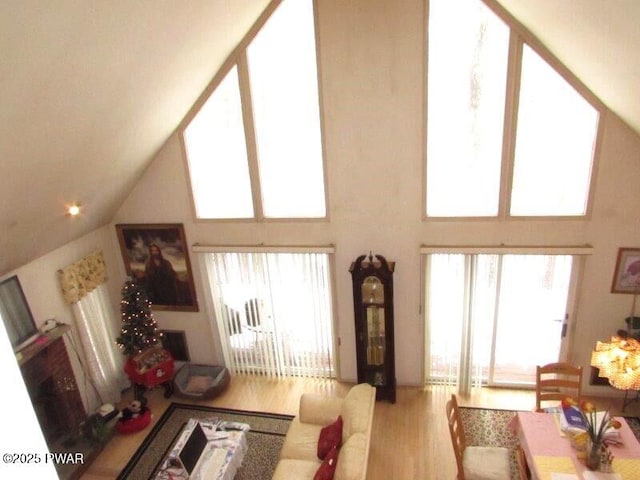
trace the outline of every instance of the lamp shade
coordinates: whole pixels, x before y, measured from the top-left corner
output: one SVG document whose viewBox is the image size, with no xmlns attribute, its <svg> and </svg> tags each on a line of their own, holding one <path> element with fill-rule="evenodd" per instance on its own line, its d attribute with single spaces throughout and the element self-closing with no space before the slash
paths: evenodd
<svg viewBox="0 0 640 480">
<path fill-rule="evenodd" d="M 624 338 L 615 336 L 611 338 L 611 342 L 602 342 L 598 341 L 591 357 L 591 366 L 595 367 L 599 369 L 599 376 L 607 378 L 610 384 L 616 388 L 624 390 L 640 390 L 640 342 L 631 338 Z"/>
</svg>

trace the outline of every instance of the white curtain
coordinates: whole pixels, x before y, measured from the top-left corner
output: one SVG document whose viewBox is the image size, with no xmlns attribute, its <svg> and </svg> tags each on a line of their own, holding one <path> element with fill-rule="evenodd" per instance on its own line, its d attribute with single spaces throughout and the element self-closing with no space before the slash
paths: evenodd
<svg viewBox="0 0 640 480">
<path fill-rule="evenodd" d="M 335 376 L 333 340 L 331 289 L 329 267 L 329 255 L 325 253 L 212 252 L 205 255 L 217 327 L 221 337 L 226 365 L 234 373 L 258 373 L 274 377 L 287 376 L 297 376 L 331 378 Z"/>
<path fill-rule="evenodd" d="M 97 405 L 96 401 L 102 403 L 117 403 L 121 397 L 119 392 L 129 384 L 123 370 L 123 356 L 114 343 L 118 333 L 114 324 L 115 315 L 110 304 L 106 285 L 102 284 L 71 306 L 75 320 L 75 330 L 80 341 L 83 367 L 96 391 L 98 398 L 88 402 L 89 411 L 93 411 Z"/>
<path fill-rule="evenodd" d="M 123 355 L 118 351 L 115 341 L 118 332 L 115 324 L 117 320 L 110 303 L 106 285 L 107 277 L 106 266 L 102 251 L 96 250 L 72 264 L 58 271 L 59 279 L 64 299 L 71 307 L 75 319 L 73 331 L 75 339 L 79 339 L 79 347 L 73 337 L 68 339 L 73 350 L 78 356 L 84 375 L 87 411 L 93 411 L 97 405 L 107 402 L 114 403 L 120 401 L 120 391 L 129 384 L 123 370 Z"/>
</svg>

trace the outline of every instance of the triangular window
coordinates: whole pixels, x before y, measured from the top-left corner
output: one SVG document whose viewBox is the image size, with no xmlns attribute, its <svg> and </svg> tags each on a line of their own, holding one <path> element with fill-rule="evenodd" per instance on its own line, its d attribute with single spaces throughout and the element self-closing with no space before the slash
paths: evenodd
<svg viewBox="0 0 640 480">
<path fill-rule="evenodd" d="M 587 215 L 599 115 L 597 108 L 573 84 L 570 72 L 559 73 L 522 38 L 523 27 L 506 23 L 497 13 L 480 0 L 429 0 L 426 192 L 426 217 L 538 217 L 543 216 L 578 217 Z M 553 58 L 542 46 L 536 45 L 548 60 Z M 516 24 L 509 15 L 502 16 Z"/>
<path fill-rule="evenodd" d="M 184 136 L 196 214 L 197 218 L 217 219 L 276 218 L 324 218 L 326 214 L 324 167 L 321 134 L 313 0 L 284 0 L 263 23 L 257 34 L 234 53 L 236 60 L 185 129 Z"/>
</svg>

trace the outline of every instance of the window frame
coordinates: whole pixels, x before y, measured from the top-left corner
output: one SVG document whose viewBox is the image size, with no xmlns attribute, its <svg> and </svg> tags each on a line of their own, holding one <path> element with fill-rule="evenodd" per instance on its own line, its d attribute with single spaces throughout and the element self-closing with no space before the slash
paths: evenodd
<svg viewBox="0 0 640 480">
<path fill-rule="evenodd" d="M 559 352 L 559 359 L 564 360 L 571 359 L 574 352 L 575 334 L 577 323 L 577 306 L 579 291 L 583 278 L 586 261 L 594 252 L 594 247 L 588 244 L 582 245 L 552 246 L 494 245 L 440 245 L 422 244 L 419 249 L 420 257 L 420 279 L 421 299 L 420 304 L 423 362 L 421 366 L 422 387 L 431 385 L 427 363 L 431 356 L 429 323 L 428 318 L 429 301 L 427 275 L 429 267 L 429 256 L 433 254 L 458 254 L 466 256 L 483 255 L 563 255 L 572 256 L 574 260 L 570 277 L 570 282 L 567 299 L 567 306 L 564 331 Z M 521 384 L 500 383 L 499 385 L 505 387 L 514 386 L 521 388 Z"/>
<path fill-rule="evenodd" d="M 321 217 L 266 217 L 263 210 L 261 185 L 255 128 L 253 117 L 247 51 L 248 47 L 272 15 L 284 0 L 271 0 L 247 33 L 230 54 L 188 112 L 178 127 L 190 200 L 192 216 L 195 222 L 212 223 L 312 222 L 327 222 L 329 218 L 329 196 L 326 154 L 322 82 L 318 27 L 317 0 L 311 0 L 313 9 L 314 37 L 316 52 L 319 123 L 324 193 L 325 215 Z M 195 196 L 189 168 L 188 153 L 185 137 L 185 130 L 206 102 L 234 66 L 237 69 L 245 138 L 253 207 L 254 213 L 253 217 L 239 218 L 202 218 L 197 216 Z"/>
<path fill-rule="evenodd" d="M 427 148 L 429 119 L 425 113 L 423 177 L 422 208 L 422 221 L 433 222 L 471 221 L 470 222 L 498 220 L 502 221 L 587 220 L 591 219 L 604 126 L 603 118 L 608 110 L 600 99 L 523 25 L 495 0 L 479 0 L 492 12 L 506 24 L 510 31 L 509 39 L 505 98 L 500 186 L 497 215 L 485 216 L 427 216 Z M 586 197 L 586 206 L 584 215 L 514 215 L 510 214 L 515 152 L 523 50 L 525 44 L 552 68 L 594 108 L 598 117 L 594 144 L 589 187 Z M 428 77 L 428 55 L 425 64 L 425 112 L 428 102 L 426 96 Z M 425 43 L 428 52 L 429 33 L 426 27 Z M 426 8 L 425 25 L 429 23 L 429 7 Z"/>
<path fill-rule="evenodd" d="M 341 380 L 341 360 L 340 347 L 341 341 L 338 316 L 337 295 L 335 244 L 307 246 L 288 246 L 270 245 L 250 246 L 231 244 L 218 244 L 216 245 L 193 245 L 192 250 L 197 256 L 204 275 L 205 288 L 208 293 L 207 307 L 212 313 L 215 309 L 214 301 L 211 293 L 212 289 L 211 276 L 206 255 L 214 253 L 222 253 L 287 254 L 319 254 L 327 256 L 328 293 L 331 312 L 329 321 L 331 330 L 333 373 L 333 380 Z M 214 314 L 211 318 L 212 325 L 216 332 L 220 333 L 215 325 L 217 318 Z M 221 349 L 223 341 L 218 338 Z"/>
</svg>

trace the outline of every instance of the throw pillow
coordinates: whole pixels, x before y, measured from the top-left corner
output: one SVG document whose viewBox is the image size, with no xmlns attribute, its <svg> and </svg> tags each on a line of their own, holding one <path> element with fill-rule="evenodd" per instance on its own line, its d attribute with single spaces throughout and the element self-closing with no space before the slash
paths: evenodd
<svg viewBox="0 0 640 480">
<path fill-rule="evenodd" d="M 197 394 L 201 394 L 208 390 L 213 384 L 213 379 L 208 376 L 199 376 L 195 375 L 190 377 L 184 390 L 185 392 L 190 393 Z"/>
<path fill-rule="evenodd" d="M 323 461 L 316 473 L 313 480 L 331 480 L 333 479 L 336 468 L 338 456 L 338 448 L 335 446 L 330 449 L 330 450 Z"/>
<path fill-rule="evenodd" d="M 333 447 L 340 448 L 342 441 L 342 437 L 343 421 L 342 416 L 339 416 L 335 422 L 322 428 L 319 436 L 317 450 L 317 455 L 319 459 L 323 460 Z"/>
</svg>

